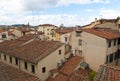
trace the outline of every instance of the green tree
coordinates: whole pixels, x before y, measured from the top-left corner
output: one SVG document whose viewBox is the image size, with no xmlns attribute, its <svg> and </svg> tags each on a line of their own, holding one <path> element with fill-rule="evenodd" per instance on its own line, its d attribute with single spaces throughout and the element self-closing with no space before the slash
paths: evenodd
<svg viewBox="0 0 120 81">
<path fill-rule="evenodd" d="M 93 81 L 94 77 L 96 74 L 95 70 L 94 72 L 93 70 L 89 75 L 89 80 L 92 81 Z"/>
</svg>

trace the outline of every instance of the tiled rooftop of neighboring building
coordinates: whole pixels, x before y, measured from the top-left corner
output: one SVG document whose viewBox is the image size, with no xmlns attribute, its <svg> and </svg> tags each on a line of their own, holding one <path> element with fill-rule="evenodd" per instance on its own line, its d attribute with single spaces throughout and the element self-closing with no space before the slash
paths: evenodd
<svg viewBox="0 0 120 81">
<path fill-rule="evenodd" d="M 120 36 L 120 32 L 119 32 L 115 30 L 113 30 L 109 28 L 100 28 L 96 27 L 98 28 L 94 27 L 96 28 L 90 28 L 82 29 L 82 31 L 93 34 L 106 39 L 112 39 L 119 38 Z"/>
<path fill-rule="evenodd" d="M 33 63 L 37 63 L 37 62 L 45 57 L 50 54 L 57 49 L 63 45 L 62 43 L 54 41 L 47 41 L 35 40 L 27 44 L 12 50 L 12 49 L 6 52 L 9 54 L 22 59 L 29 62 Z"/>
<path fill-rule="evenodd" d="M 5 30 L 0 29 L 0 33 L 5 32 L 7 31 Z"/>
<path fill-rule="evenodd" d="M 63 45 L 64 44 L 56 41 L 50 41 L 34 40 L 30 41 L 30 39 L 34 39 L 36 36 L 36 34 L 34 34 L 28 35 L 30 34 L 27 35 L 12 41 L 8 41 L 6 42 L 0 43 L 0 52 L 1 52 L 17 57 L 33 63 L 39 62 L 38 61 L 51 53 Z"/>
<path fill-rule="evenodd" d="M 83 58 L 78 56 L 73 56 L 75 57 L 71 57 L 63 66 L 60 70 L 60 72 L 64 73 L 66 75 L 70 75 L 75 69 L 83 60 Z"/>
<path fill-rule="evenodd" d="M 16 30 L 18 30 L 22 32 L 26 32 L 35 31 L 29 28 L 25 28 L 23 27 L 21 28 L 16 28 Z"/>
<path fill-rule="evenodd" d="M 15 48 L 13 47 L 17 47 L 22 44 L 30 40 L 31 39 L 35 38 L 36 35 L 34 34 L 29 34 L 27 35 L 26 35 L 17 39 L 12 41 L 8 41 L 0 43 L 0 51 L 3 52 L 7 52 L 5 51 Z"/>
<path fill-rule="evenodd" d="M 54 77 L 50 77 L 45 81 L 88 81 L 88 76 L 91 71 L 92 70 L 88 68 L 86 69 L 82 69 L 80 68 L 76 69 L 78 65 L 79 67 L 80 62 L 82 62 L 82 57 L 76 56 L 72 56 L 74 57 L 70 57 L 70 60 L 69 58 L 67 62 L 66 60 L 66 63 L 62 65 L 62 66 L 59 70 L 58 74 Z"/>
<path fill-rule="evenodd" d="M 54 30 L 57 32 L 55 33 L 64 34 L 69 33 L 73 31 L 72 27 L 71 29 L 66 29 L 68 28 L 64 29 L 58 29 Z"/>
<path fill-rule="evenodd" d="M 19 69 L 13 67 L 4 63 L 0 62 L 0 81 L 40 81 L 37 77 L 27 73 L 19 70 Z"/>
<path fill-rule="evenodd" d="M 120 81 L 120 66 L 106 65 L 101 65 L 95 77 L 94 76 L 94 81 Z"/>
</svg>

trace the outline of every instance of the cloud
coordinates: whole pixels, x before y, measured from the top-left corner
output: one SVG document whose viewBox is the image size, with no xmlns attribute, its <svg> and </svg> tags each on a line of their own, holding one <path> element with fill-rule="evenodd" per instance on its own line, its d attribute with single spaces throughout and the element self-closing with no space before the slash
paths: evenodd
<svg viewBox="0 0 120 81">
<path fill-rule="evenodd" d="M 24 0 L 26 1 L 22 1 L 24 2 L 24 6 L 25 10 L 29 10 L 34 11 L 32 10 L 36 11 L 37 10 L 38 11 L 43 10 L 49 8 L 63 6 L 67 6 L 71 4 L 86 4 L 99 3 L 108 3 L 111 1 L 107 0 L 28 0 L 30 1 Z"/>
<path fill-rule="evenodd" d="M 99 3 L 109 3 L 111 1 L 107 0 L 59 0 L 58 4 L 60 5 L 64 5 L 77 4 L 86 4 Z"/>
<path fill-rule="evenodd" d="M 95 10 L 91 9 L 86 9 L 83 11 L 89 12 L 93 12 Z"/>
<path fill-rule="evenodd" d="M 79 16 L 80 15 L 76 15 L 64 14 L 56 14 L 52 15 L 42 15 L 36 16 L 38 15 L 34 16 L 34 21 L 32 16 L 28 16 L 27 18 L 27 22 L 28 21 L 32 24 L 36 24 L 34 25 L 38 24 L 36 25 L 48 23 L 54 24 L 58 26 L 62 24 L 64 24 L 66 26 L 74 26 L 72 25 L 76 26 L 74 25 L 80 25 L 81 24 L 81 20 Z"/>
<path fill-rule="evenodd" d="M 104 18 L 116 18 L 116 17 L 120 16 L 120 11 L 119 10 L 111 9 L 101 8 L 99 11 L 100 15 Z"/>
</svg>

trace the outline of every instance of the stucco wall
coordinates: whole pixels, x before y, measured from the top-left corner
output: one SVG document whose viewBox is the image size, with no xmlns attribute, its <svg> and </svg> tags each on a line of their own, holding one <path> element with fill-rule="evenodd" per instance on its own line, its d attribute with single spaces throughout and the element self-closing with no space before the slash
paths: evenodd
<svg viewBox="0 0 120 81">
<path fill-rule="evenodd" d="M 58 49 L 57 50 L 53 52 L 45 58 L 43 60 L 39 61 L 38 66 L 37 65 L 38 71 L 37 69 L 38 73 L 37 75 L 41 78 L 40 79 L 43 81 L 49 76 L 49 71 L 53 69 L 56 69 L 57 67 L 57 63 L 62 60 L 65 60 L 64 56 L 65 57 L 64 53 L 65 55 L 65 46 L 64 45 Z M 44 73 L 42 73 L 42 68 L 45 67 L 46 67 L 46 72 Z M 59 56 L 59 50 L 61 50 L 61 54 Z"/>
</svg>

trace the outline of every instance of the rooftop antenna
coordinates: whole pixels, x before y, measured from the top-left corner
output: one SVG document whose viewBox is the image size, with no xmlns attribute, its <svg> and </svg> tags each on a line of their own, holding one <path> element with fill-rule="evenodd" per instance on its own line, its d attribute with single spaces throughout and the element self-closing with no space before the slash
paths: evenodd
<svg viewBox="0 0 120 81">
<path fill-rule="evenodd" d="M 34 10 L 32 11 L 33 13 L 33 27 L 34 25 Z"/>
<path fill-rule="evenodd" d="M 102 15 L 100 15 L 100 16 L 102 20 Z"/>
<path fill-rule="evenodd" d="M 39 15 L 40 15 L 38 10 L 38 26 L 39 24 Z"/>
</svg>

